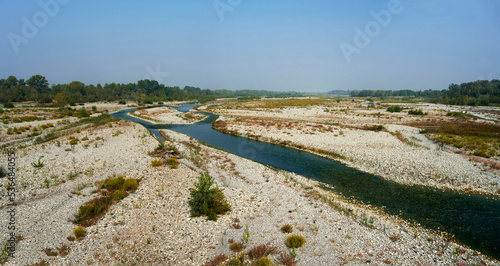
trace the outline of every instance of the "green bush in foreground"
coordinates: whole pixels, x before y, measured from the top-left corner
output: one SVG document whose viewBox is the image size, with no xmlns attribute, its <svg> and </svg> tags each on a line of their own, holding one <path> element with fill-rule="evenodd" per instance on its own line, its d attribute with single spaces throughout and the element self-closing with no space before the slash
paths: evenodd
<svg viewBox="0 0 500 266">
<path fill-rule="evenodd" d="M 86 232 L 86 229 L 85 228 L 81 226 L 78 226 L 73 229 L 74 236 L 75 235 L 77 237 L 81 237 L 85 236 Z"/>
<path fill-rule="evenodd" d="M 300 248 L 306 241 L 304 237 L 300 235 L 299 235 L 294 234 L 286 238 L 286 245 L 290 248 Z"/>
<path fill-rule="evenodd" d="M 216 221 L 219 214 L 221 215 L 225 214 L 231 210 L 231 206 L 227 202 L 223 193 L 221 189 L 217 187 L 211 188 L 214 183 L 213 177 L 212 177 L 206 172 L 200 175 L 198 179 L 198 183 L 194 184 L 195 188 L 189 188 L 191 197 L 188 203 L 191 207 L 191 217 L 198 217 L 204 215 L 208 216 L 208 220 Z"/>
</svg>

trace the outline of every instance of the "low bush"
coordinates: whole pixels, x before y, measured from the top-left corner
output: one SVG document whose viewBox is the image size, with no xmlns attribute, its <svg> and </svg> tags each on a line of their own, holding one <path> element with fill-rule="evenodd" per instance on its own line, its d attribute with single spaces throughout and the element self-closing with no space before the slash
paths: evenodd
<svg viewBox="0 0 500 266">
<path fill-rule="evenodd" d="M 160 159 L 155 159 L 151 161 L 151 166 L 154 167 L 158 167 L 163 165 L 163 161 Z"/>
<path fill-rule="evenodd" d="M 81 237 L 85 236 L 86 232 L 86 229 L 85 228 L 81 226 L 78 226 L 73 229 L 74 236 L 75 235 L 77 237 Z"/>
<path fill-rule="evenodd" d="M 178 168 L 179 164 L 176 158 L 174 157 L 170 158 L 169 158 L 166 163 L 171 169 L 175 169 Z"/>
<path fill-rule="evenodd" d="M 425 113 L 421 110 L 423 109 L 419 109 L 417 110 L 412 110 L 408 111 L 408 114 L 413 115 L 423 115 L 428 113 Z"/>
<path fill-rule="evenodd" d="M 194 184 L 195 188 L 190 188 L 190 194 L 191 198 L 188 202 L 191 208 L 191 217 L 198 217 L 206 214 L 208 220 L 216 221 L 218 215 L 222 215 L 225 214 L 231 210 L 231 206 L 227 202 L 223 193 L 221 189 L 217 187 L 213 188 L 214 182 L 213 178 L 206 172 L 200 175 L 198 179 L 198 183 Z"/>
<path fill-rule="evenodd" d="M 137 188 L 138 187 L 138 183 L 136 179 L 130 178 L 125 180 L 122 187 L 124 191 L 135 191 Z"/>
<path fill-rule="evenodd" d="M 293 232 L 293 228 L 290 224 L 286 224 L 282 226 L 280 230 L 282 231 L 280 232 L 287 233 L 291 233 Z"/>
<path fill-rule="evenodd" d="M 4 103 L 4 108 L 14 108 L 14 104 L 10 102 L 6 102 L 8 103 Z"/>
<path fill-rule="evenodd" d="M 239 252 L 241 251 L 245 248 L 245 244 L 241 242 L 235 242 L 230 245 L 230 250 L 234 252 Z"/>
<path fill-rule="evenodd" d="M 273 266 L 275 265 L 272 260 L 271 258 L 267 257 L 263 257 L 259 259 L 255 264 L 257 266 Z"/>
<path fill-rule="evenodd" d="M 402 108 L 400 106 L 396 105 L 397 106 L 391 106 L 387 108 L 387 111 L 392 113 L 393 112 L 401 112 Z"/>
<path fill-rule="evenodd" d="M 303 236 L 294 234 L 286 238 L 286 245 L 290 248 L 300 248 L 306 241 L 306 240 Z"/>
<path fill-rule="evenodd" d="M 278 253 L 277 248 L 277 247 L 268 243 L 266 244 L 262 244 L 254 247 L 247 252 L 248 257 L 253 260 L 258 260 L 264 257 Z"/>
</svg>

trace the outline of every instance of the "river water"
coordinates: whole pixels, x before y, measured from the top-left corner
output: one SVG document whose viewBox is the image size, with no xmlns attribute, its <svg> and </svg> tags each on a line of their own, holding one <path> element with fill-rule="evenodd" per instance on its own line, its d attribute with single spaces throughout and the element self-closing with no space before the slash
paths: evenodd
<svg viewBox="0 0 500 266">
<path fill-rule="evenodd" d="M 217 115 L 206 113 L 208 118 L 192 125 L 154 125 L 139 119 L 128 116 L 127 113 L 134 109 L 116 112 L 111 116 L 139 123 L 145 126 L 161 140 L 164 140 L 157 129 L 168 129 L 183 133 L 203 142 L 245 158 L 280 169 L 296 173 L 332 186 L 333 191 L 355 201 L 381 208 L 385 212 L 392 215 L 396 215 L 410 222 L 418 223 L 427 228 L 448 233 L 454 236 L 456 240 L 488 255 L 500 260 L 500 200 L 491 196 L 460 193 L 451 190 L 439 189 L 415 185 L 404 185 L 348 167 L 338 162 L 305 152 L 272 144 L 247 139 L 224 134 L 213 129 L 211 123 L 217 119 Z M 180 106 L 179 110 L 186 112 L 196 104 Z"/>
</svg>

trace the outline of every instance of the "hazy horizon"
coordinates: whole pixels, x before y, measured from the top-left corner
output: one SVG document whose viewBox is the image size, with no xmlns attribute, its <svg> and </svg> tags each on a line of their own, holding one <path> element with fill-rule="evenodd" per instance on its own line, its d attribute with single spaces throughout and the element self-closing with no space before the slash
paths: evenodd
<svg viewBox="0 0 500 266">
<path fill-rule="evenodd" d="M 428 89 L 439 90 L 446 89 L 450 83 L 459 83 L 485 79 L 500 79 L 500 3 L 494 0 L 474 1 L 438 1 L 396 0 L 372 1 L 364 0 L 335 3 L 323 0 L 312 3 L 297 0 L 279 1 L 212 0 L 208 1 L 120 1 L 109 2 L 62 0 L 43 0 L 30 2 L 7 0 L 0 3 L 0 78 L 6 78 L 10 75 L 26 79 L 35 74 L 44 75 L 51 84 L 80 81 L 86 84 L 129 83 L 148 78 L 169 86 L 194 86 L 207 89 L 294 91 L 316 93 L 338 90 L 397 90 L 401 89 L 424 90 Z"/>
</svg>

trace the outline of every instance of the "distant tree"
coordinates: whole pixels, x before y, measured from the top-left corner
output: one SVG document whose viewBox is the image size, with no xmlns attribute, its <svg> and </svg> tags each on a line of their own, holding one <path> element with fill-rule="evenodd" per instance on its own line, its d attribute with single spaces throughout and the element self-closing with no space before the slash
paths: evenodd
<svg viewBox="0 0 500 266">
<path fill-rule="evenodd" d="M 38 93 L 42 93 L 46 91 L 49 87 L 49 84 L 45 77 L 40 75 L 32 75 L 26 82 L 26 83 L 30 88 L 34 88 Z"/>
<path fill-rule="evenodd" d="M 53 105 L 57 107 L 63 107 L 69 104 L 69 98 L 67 94 L 63 92 L 61 92 L 56 95 L 53 100 Z"/>
</svg>

